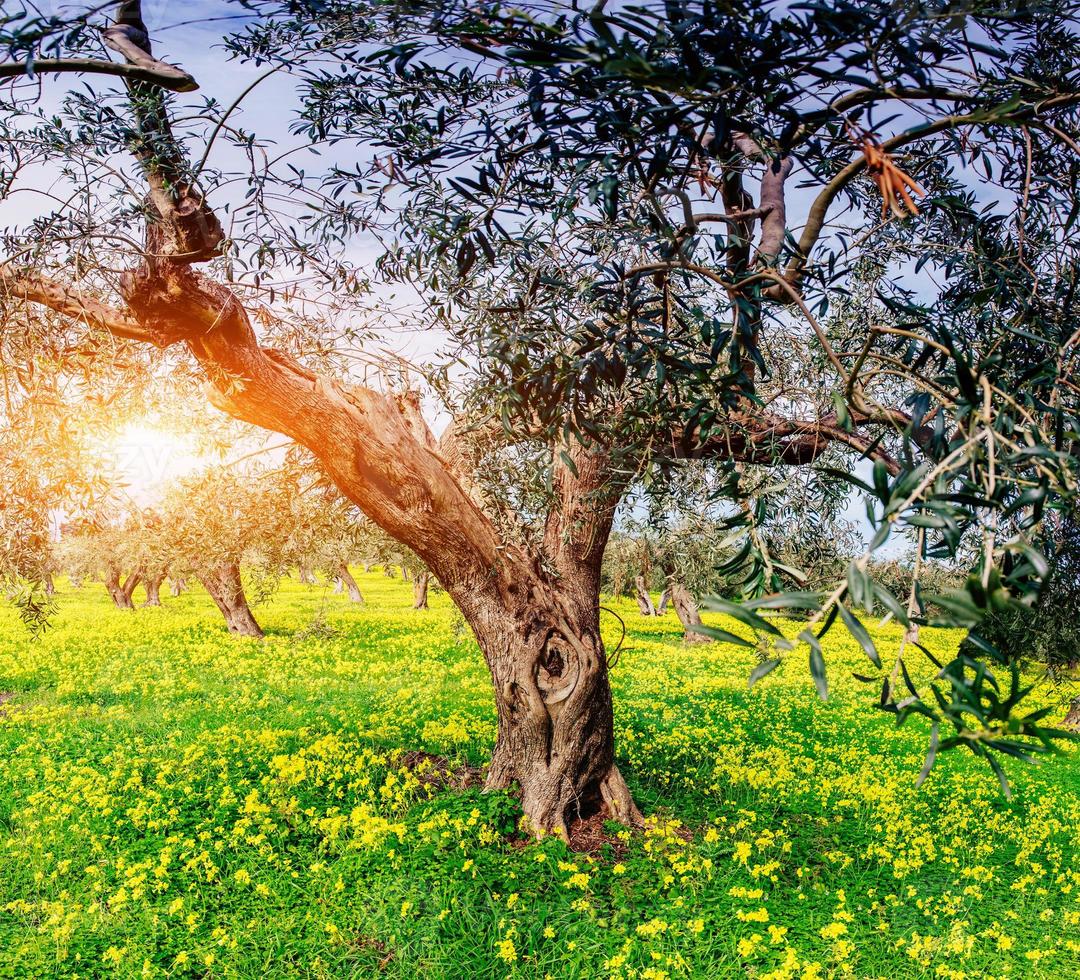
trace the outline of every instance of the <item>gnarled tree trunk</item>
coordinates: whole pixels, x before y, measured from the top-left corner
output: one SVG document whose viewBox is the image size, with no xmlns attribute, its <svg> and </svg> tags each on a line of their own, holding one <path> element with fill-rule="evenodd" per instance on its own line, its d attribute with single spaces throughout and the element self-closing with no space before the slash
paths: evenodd
<svg viewBox="0 0 1080 980">
<path fill-rule="evenodd" d="M 198 577 L 221 612 L 229 630 L 232 634 L 262 638 L 264 634 L 248 606 L 241 579 L 240 570 L 238 564 L 225 562 Z"/>
<path fill-rule="evenodd" d="M 51 596 L 55 595 L 55 584 L 51 572 L 47 572 L 44 577 L 44 591 L 47 596 Z"/>
<path fill-rule="evenodd" d="M 340 576 L 335 576 L 334 581 L 334 586 L 332 592 L 335 595 L 344 593 L 344 584 Z"/>
<path fill-rule="evenodd" d="M 1080 730 L 1080 695 L 1071 701 L 1069 709 L 1062 723 L 1063 727 Z"/>
<path fill-rule="evenodd" d="M 665 587 L 660 597 L 659 603 L 657 607 L 657 615 L 661 616 L 665 615 L 668 606 L 671 600 L 671 588 Z"/>
<path fill-rule="evenodd" d="M 173 597 L 178 597 L 186 587 L 186 578 L 182 577 L 172 577 L 170 580 L 170 592 Z"/>
<path fill-rule="evenodd" d="M 312 585 L 316 584 L 316 579 L 310 567 L 306 565 L 300 565 L 298 570 L 299 580 L 301 584 Z"/>
<path fill-rule="evenodd" d="M 364 599 L 360 589 L 354 578 L 351 574 L 347 565 L 343 563 L 339 566 L 337 571 L 338 581 L 342 583 L 347 591 L 351 602 L 362 604 Z"/>
<path fill-rule="evenodd" d="M 637 601 L 639 606 L 639 610 L 643 616 L 656 616 L 657 612 L 647 586 L 645 578 L 642 574 L 635 577 L 635 588 Z"/>
<path fill-rule="evenodd" d="M 419 610 L 425 610 L 429 608 L 428 603 L 428 599 L 429 573 L 425 571 L 414 574 L 413 587 L 414 599 L 413 608 Z"/>
<path fill-rule="evenodd" d="M 631 824 L 642 820 L 615 762 L 612 705 L 605 651 L 599 633 L 598 605 L 586 597 L 534 587 L 522 590 L 509 604 L 475 597 L 466 610 L 492 673 L 498 717 L 497 739 L 487 778 L 487 788 L 506 789 L 516 783 L 520 788 L 522 808 L 534 829 L 566 835 L 569 821 L 579 816 L 589 816 L 605 804 L 611 817 Z"/>
<path fill-rule="evenodd" d="M 141 578 L 138 572 L 130 574 L 125 582 L 121 582 L 121 574 L 118 568 L 113 567 L 108 569 L 105 580 L 105 586 L 116 607 L 122 609 L 134 609 L 132 598 L 133 591 Z"/>
<path fill-rule="evenodd" d="M 160 594 L 160 587 L 165 578 L 164 574 L 152 575 L 148 574 L 143 577 L 143 582 L 147 597 L 144 606 L 161 607 Z"/>
<path fill-rule="evenodd" d="M 697 604 L 694 598 L 681 582 L 673 581 L 669 586 L 672 603 L 680 622 L 684 628 L 684 638 L 686 642 L 697 643 L 710 642 L 710 638 L 696 631 L 692 627 L 701 626 L 702 622 Z"/>
</svg>

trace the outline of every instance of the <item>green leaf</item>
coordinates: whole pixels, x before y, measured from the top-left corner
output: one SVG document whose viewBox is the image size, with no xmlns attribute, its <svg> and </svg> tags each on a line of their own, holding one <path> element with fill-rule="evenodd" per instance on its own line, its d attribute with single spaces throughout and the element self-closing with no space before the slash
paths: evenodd
<svg viewBox="0 0 1080 980">
<path fill-rule="evenodd" d="M 935 761 L 939 745 L 939 722 L 935 720 L 932 724 L 929 749 L 923 766 L 916 781 L 916 788 L 922 787 L 921 786 L 929 774 Z"/>
<path fill-rule="evenodd" d="M 781 609 L 794 608 L 812 610 L 820 609 L 820 598 L 819 593 L 804 591 L 802 592 L 787 592 L 766 596 L 743 603 L 743 608 L 750 609 Z"/>
<path fill-rule="evenodd" d="M 828 698 L 828 687 L 824 659 L 820 644 L 816 637 L 809 630 L 803 630 L 798 637 L 809 645 L 809 667 L 820 698 L 825 702 Z"/>
<path fill-rule="evenodd" d="M 858 642 L 872 663 L 880 669 L 882 665 L 880 658 L 872 639 L 862 623 L 844 607 L 842 603 L 837 605 L 842 619 L 849 632 Z"/>
<path fill-rule="evenodd" d="M 752 687 L 760 680 L 771 672 L 783 662 L 778 658 L 774 658 L 763 662 L 755 667 L 751 672 L 748 683 L 748 687 Z"/>
<path fill-rule="evenodd" d="M 723 642 L 750 648 L 755 648 L 755 644 L 737 635 L 718 627 L 702 625 L 689 625 L 686 630 L 699 634 L 707 636 L 712 639 Z"/>
<path fill-rule="evenodd" d="M 748 626 L 755 631 L 768 633 L 775 636 L 782 636 L 781 631 L 774 625 L 741 604 L 734 603 L 716 596 L 711 596 L 702 601 L 703 608 L 721 612 L 727 614 Z"/>
</svg>

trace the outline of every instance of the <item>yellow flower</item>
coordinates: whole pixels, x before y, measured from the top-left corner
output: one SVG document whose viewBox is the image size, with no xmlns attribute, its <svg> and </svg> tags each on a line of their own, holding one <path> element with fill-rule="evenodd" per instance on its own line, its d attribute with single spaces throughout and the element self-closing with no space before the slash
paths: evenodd
<svg viewBox="0 0 1080 980">
<path fill-rule="evenodd" d="M 848 930 L 846 925 L 842 922 L 838 922 L 834 921 L 827 926 L 823 927 L 819 930 L 819 935 L 825 939 L 836 939 L 845 934 Z"/>
<path fill-rule="evenodd" d="M 766 908 L 762 907 L 761 908 L 747 912 L 740 910 L 736 910 L 736 916 L 740 921 L 747 922 L 757 922 L 764 923 L 769 921 L 769 914 Z"/>
<path fill-rule="evenodd" d="M 774 925 L 770 925 L 768 928 L 771 943 L 777 945 L 783 942 L 788 932 L 788 928 Z"/>
<path fill-rule="evenodd" d="M 740 957 L 747 958 L 754 954 L 760 943 L 762 938 L 759 934 L 753 934 L 752 937 L 740 939 L 737 945 L 737 951 Z"/>
<path fill-rule="evenodd" d="M 498 943 L 498 958 L 507 963 L 511 963 L 517 960 L 517 952 L 514 944 L 511 939 L 504 939 Z"/>
</svg>

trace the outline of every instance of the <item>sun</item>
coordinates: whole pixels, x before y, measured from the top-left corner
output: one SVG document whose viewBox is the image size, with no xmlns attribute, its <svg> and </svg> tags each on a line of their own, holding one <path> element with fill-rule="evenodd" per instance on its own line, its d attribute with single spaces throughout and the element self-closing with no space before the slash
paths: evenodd
<svg viewBox="0 0 1080 980">
<path fill-rule="evenodd" d="M 159 495 L 172 481 L 204 468 L 209 464 L 209 460 L 199 452 L 194 436 L 173 432 L 147 421 L 136 421 L 127 424 L 108 440 L 104 454 L 119 485 L 131 496 L 142 504 Z"/>
</svg>

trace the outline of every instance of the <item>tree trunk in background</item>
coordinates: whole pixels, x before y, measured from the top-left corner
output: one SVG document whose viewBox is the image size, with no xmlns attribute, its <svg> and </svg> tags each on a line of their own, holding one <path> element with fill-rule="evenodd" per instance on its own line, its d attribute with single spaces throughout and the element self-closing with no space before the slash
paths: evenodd
<svg viewBox="0 0 1080 980">
<path fill-rule="evenodd" d="M 44 591 L 47 596 L 51 596 L 55 595 L 55 584 L 51 573 L 46 573 L 44 577 Z"/>
<path fill-rule="evenodd" d="M 175 577 L 170 579 L 170 592 L 173 597 L 178 597 L 186 587 L 186 579 L 183 577 Z"/>
<path fill-rule="evenodd" d="M 413 584 L 414 600 L 413 609 L 424 610 L 429 609 L 428 602 L 428 597 L 429 573 L 425 571 L 415 574 Z"/>
<path fill-rule="evenodd" d="M 144 577 L 143 583 L 146 591 L 147 597 L 144 606 L 161 607 L 160 594 L 160 587 L 165 578 L 164 574 L 158 575 L 148 575 Z"/>
<path fill-rule="evenodd" d="M 1063 727 L 1080 730 L 1080 695 L 1072 700 L 1068 711 L 1062 723 Z"/>
<path fill-rule="evenodd" d="M 344 584 L 340 576 L 335 576 L 334 587 L 332 591 L 335 595 L 343 593 L 344 589 Z"/>
<path fill-rule="evenodd" d="M 393 578 L 395 577 L 395 572 L 393 566 L 387 564 L 383 566 L 384 577 Z"/>
<path fill-rule="evenodd" d="M 659 603 L 657 609 L 657 615 L 661 616 L 665 615 L 668 606 L 671 599 L 671 592 L 670 588 L 665 588 L 661 594 Z"/>
<path fill-rule="evenodd" d="M 691 627 L 703 625 L 696 601 L 687 589 L 680 582 L 672 582 L 670 586 L 671 600 L 680 622 L 684 628 L 684 641 L 694 643 L 705 643 L 710 642 L 709 637 L 692 630 Z"/>
<path fill-rule="evenodd" d="M 312 585 L 316 584 L 316 579 L 310 568 L 305 565 L 300 565 L 298 571 L 300 584 Z"/>
<path fill-rule="evenodd" d="M 635 579 L 635 588 L 637 601 L 641 615 L 646 616 L 656 616 L 657 612 L 647 587 L 644 575 L 638 575 Z"/>
<path fill-rule="evenodd" d="M 364 603 L 364 598 L 354 578 L 345 564 L 341 564 L 338 569 L 338 581 L 344 584 L 351 602 L 356 603 Z"/>
<path fill-rule="evenodd" d="M 134 604 L 132 600 L 132 595 L 140 577 L 139 573 L 133 573 L 129 575 L 126 582 L 121 583 L 121 574 L 118 569 L 110 568 L 107 573 L 105 581 L 106 588 L 116 607 L 122 609 L 134 609 Z"/>
<path fill-rule="evenodd" d="M 402 577 L 402 581 L 406 582 L 410 581 L 410 575 L 406 566 L 402 565 L 401 567 Z"/>
<path fill-rule="evenodd" d="M 264 634 L 254 617 L 247 602 L 243 589 L 239 567 L 236 563 L 224 563 L 198 577 L 220 610 L 231 634 L 262 638 Z"/>
</svg>

